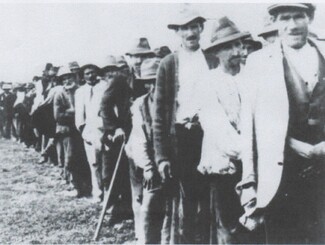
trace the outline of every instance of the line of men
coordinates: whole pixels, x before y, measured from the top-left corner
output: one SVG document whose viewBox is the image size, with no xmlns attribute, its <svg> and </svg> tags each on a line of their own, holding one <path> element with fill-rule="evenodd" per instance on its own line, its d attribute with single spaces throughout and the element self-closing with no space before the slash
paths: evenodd
<svg viewBox="0 0 325 245">
<path fill-rule="evenodd" d="M 34 100 L 35 110 L 31 117 L 44 145 L 43 155 L 50 159 L 50 149 L 56 146 L 55 157 L 64 170 L 64 177 L 77 191 L 78 196 L 91 195 L 94 203 L 101 202 L 111 180 L 122 142 L 126 144 L 108 212 L 111 224 L 128 216 L 131 203 L 133 212 L 136 238 L 140 244 L 184 244 L 207 243 L 213 244 L 258 243 L 325 243 L 325 223 L 324 163 L 325 153 L 325 73 L 324 44 L 310 37 L 308 28 L 314 17 L 315 5 L 306 3 L 273 4 L 267 8 L 276 29 L 266 29 L 264 38 L 272 44 L 262 46 L 260 42 L 254 40 L 249 32 L 243 32 L 227 17 L 220 18 L 214 26 L 209 47 L 203 51 L 200 45 L 200 38 L 206 19 L 190 8 L 183 11 L 167 25 L 181 41 L 180 49 L 172 53 L 165 47 L 152 51 L 146 38 L 140 38 L 133 49 L 126 53 L 130 58 L 129 66 L 122 58 L 110 56 L 100 65 L 86 64 L 76 73 L 67 67 L 57 69 L 57 76 L 48 76 L 53 66 L 46 67 L 47 74 L 40 80 L 43 101 L 36 106 L 37 94 Z M 43 122 L 51 115 L 38 112 L 50 105 L 54 120 L 54 132 L 48 134 L 49 124 Z M 59 85 L 54 87 L 54 79 Z"/>
</svg>

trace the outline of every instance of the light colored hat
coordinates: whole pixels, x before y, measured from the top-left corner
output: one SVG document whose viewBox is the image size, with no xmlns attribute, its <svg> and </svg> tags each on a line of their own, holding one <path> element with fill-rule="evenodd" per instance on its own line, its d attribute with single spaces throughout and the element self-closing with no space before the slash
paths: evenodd
<svg viewBox="0 0 325 245">
<path fill-rule="evenodd" d="M 143 37 L 142 37 L 135 40 L 133 45 L 131 49 L 125 54 L 130 56 L 140 54 L 150 54 L 154 55 L 154 53 L 151 49 L 148 41 L 147 38 Z"/>
<path fill-rule="evenodd" d="M 270 15 L 273 15 L 277 13 L 280 9 L 287 8 L 297 8 L 305 10 L 310 14 L 313 14 L 315 10 L 315 6 L 313 4 L 309 3 L 277 3 L 279 4 L 274 4 L 270 5 L 267 9 Z"/>
<path fill-rule="evenodd" d="M 73 61 L 68 64 L 69 66 L 69 68 L 70 70 L 75 69 L 79 69 L 80 68 L 79 64 L 75 61 Z"/>
<path fill-rule="evenodd" d="M 125 56 L 116 56 L 116 60 L 118 67 L 122 68 L 123 67 L 128 66 L 128 65 L 124 57 Z"/>
<path fill-rule="evenodd" d="M 278 31 L 278 27 L 277 29 L 276 26 L 272 23 L 270 22 L 265 24 L 263 30 L 256 36 L 262 37 L 268 34 L 275 33 L 279 32 Z"/>
<path fill-rule="evenodd" d="M 2 89 L 12 89 L 12 84 L 8 83 L 5 83 L 2 85 Z"/>
<path fill-rule="evenodd" d="M 102 71 L 105 70 L 111 69 L 115 69 L 115 70 L 119 68 L 119 66 L 117 62 L 116 57 L 112 55 L 107 55 L 109 56 L 106 56 L 104 60 L 100 66 Z"/>
<path fill-rule="evenodd" d="M 200 15 L 198 12 L 191 9 L 186 8 L 186 9 L 181 10 L 174 20 L 167 26 L 170 29 L 176 29 L 181 26 L 183 26 L 195 21 L 202 23 L 203 23 L 207 20 L 201 16 Z"/>
<path fill-rule="evenodd" d="M 61 76 L 73 74 L 71 71 L 69 66 L 64 66 L 60 67 L 58 74 L 58 77 L 63 77 Z"/>
<path fill-rule="evenodd" d="M 211 41 L 210 46 L 205 50 L 210 50 L 211 48 L 215 48 L 215 47 L 228 42 L 243 38 L 246 38 L 250 36 L 250 32 L 241 32 L 232 21 L 227 18 L 229 17 L 224 17 L 222 18 L 218 20 L 220 21 L 215 22 L 212 33 L 211 37 Z"/>
<path fill-rule="evenodd" d="M 154 58 L 150 59 L 146 59 L 142 62 L 141 67 L 141 80 L 147 80 L 156 79 L 156 76 L 160 61 L 160 59 Z"/>
</svg>

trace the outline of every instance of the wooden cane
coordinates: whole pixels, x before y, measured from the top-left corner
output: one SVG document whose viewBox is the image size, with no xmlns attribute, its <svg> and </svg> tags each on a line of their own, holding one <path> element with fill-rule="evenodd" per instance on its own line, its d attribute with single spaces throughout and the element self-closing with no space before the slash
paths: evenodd
<svg viewBox="0 0 325 245">
<path fill-rule="evenodd" d="M 121 160 L 122 155 L 125 145 L 125 141 L 123 137 L 123 142 L 121 146 L 118 158 L 116 164 L 113 174 L 108 191 L 104 199 L 104 203 L 98 223 L 96 229 L 93 239 L 94 241 L 98 241 L 99 233 L 102 226 L 107 207 L 109 203 L 113 187 L 117 173 Z"/>
</svg>

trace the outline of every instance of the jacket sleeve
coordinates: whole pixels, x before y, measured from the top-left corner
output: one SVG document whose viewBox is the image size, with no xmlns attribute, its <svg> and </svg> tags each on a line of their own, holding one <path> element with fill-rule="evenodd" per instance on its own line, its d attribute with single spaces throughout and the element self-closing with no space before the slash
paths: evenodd
<svg viewBox="0 0 325 245">
<path fill-rule="evenodd" d="M 69 112 L 68 114 L 67 109 L 70 109 L 65 105 L 64 104 L 64 99 L 62 93 L 58 92 L 54 95 L 53 105 L 54 117 L 57 123 L 61 125 L 69 125 L 73 124 L 74 120 L 74 113 Z"/>
<path fill-rule="evenodd" d="M 168 110 L 170 109 L 168 96 L 173 96 L 168 93 L 168 89 L 170 83 L 172 82 L 170 76 L 168 79 L 167 65 L 167 61 L 171 60 L 167 59 L 174 56 L 167 56 L 161 62 L 158 69 L 157 76 L 155 91 L 154 96 L 154 105 L 153 126 L 153 137 L 156 163 L 159 164 L 163 161 L 169 160 L 171 143 L 170 142 L 170 135 L 168 131 L 168 126 L 171 122 L 168 122 L 168 113 L 172 113 Z"/>
</svg>

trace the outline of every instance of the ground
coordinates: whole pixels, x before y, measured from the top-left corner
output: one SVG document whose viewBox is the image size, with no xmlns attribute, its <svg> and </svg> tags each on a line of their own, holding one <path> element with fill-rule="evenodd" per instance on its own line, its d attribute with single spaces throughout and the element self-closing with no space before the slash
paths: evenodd
<svg viewBox="0 0 325 245">
<path fill-rule="evenodd" d="M 95 243 L 92 240 L 102 207 L 100 204 L 92 204 L 88 199 L 84 198 L 78 199 L 61 194 L 66 190 L 67 186 L 60 178 L 60 168 L 46 164 L 37 164 L 39 157 L 39 153 L 35 152 L 33 148 L 29 149 L 19 143 L 1 139 L 0 146 L 0 244 L 28 243 L 33 244 L 76 244 Z M 113 226 L 108 226 L 105 219 L 100 235 L 98 243 L 102 244 L 123 243 L 134 243 L 133 220 L 126 220 Z"/>
</svg>

